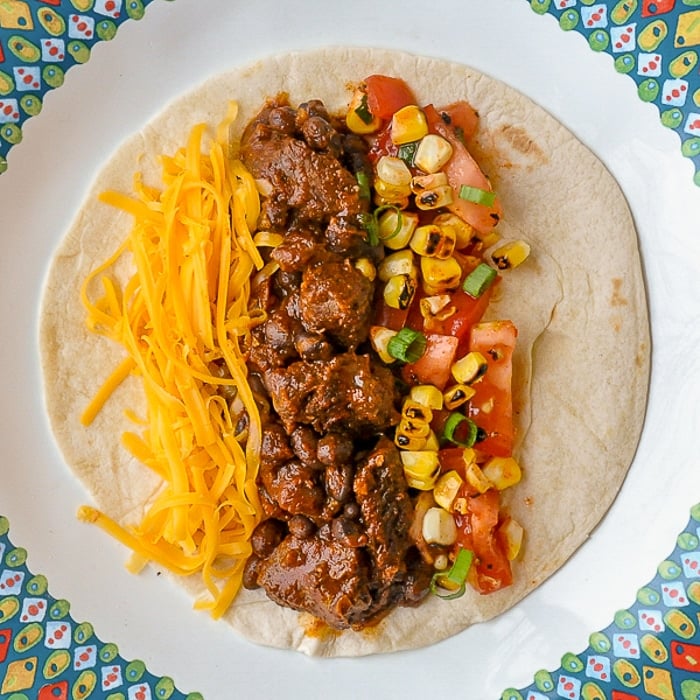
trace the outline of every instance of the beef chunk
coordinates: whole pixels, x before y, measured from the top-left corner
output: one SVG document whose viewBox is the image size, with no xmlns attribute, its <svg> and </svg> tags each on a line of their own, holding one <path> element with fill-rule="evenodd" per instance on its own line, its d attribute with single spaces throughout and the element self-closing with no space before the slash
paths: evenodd
<svg viewBox="0 0 700 700">
<path fill-rule="evenodd" d="M 290 535 L 277 547 L 272 556 L 262 562 L 257 571 L 257 584 L 265 588 L 268 597 L 279 604 L 301 611 L 307 611 L 336 629 L 346 629 L 365 618 L 373 603 L 369 577 L 370 570 L 364 550 L 316 535 L 304 539 Z"/>
<path fill-rule="evenodd" d="M 345 430 L 355 434 L 370 433 L 385 429 L 396 423 L 398 418 L 395 406 L 395 385 L 393 376 L 385 367 L 371 363 L 369 356 L 346 353 L 334 357 L 329 361 L 297 361 L 284 368 L 273 369 L 265 375 L 264 380 L 275 410 L 287 431 L 291 432 L 297 423 L 310 425 L 321 435 L 334 429 Z"/>
<path fill-rule="evenodd" d="M 355 348 L 367 339 L 372 313 L 373 285 L 367 277 L 354 267 L 349 259 L 339 261 L 331 261 L 313 264 L 304 271 L 300 290 L 301 320 L 306 329 L 311 332 L 326 333 L 343 348 Z"/>
<path fill-rule="evenodd" d="M 383 437 L 373 451 L 366 457 L 357 470 L 354 482 L 355 495 L 370 542 L 377 569 L 384 583 L 388 584 L 400 574 L 405 572 L 404 558 L 409 545 L 408 533 L 413 517 L 413 506 L 409 496 L 398 450 L 392 442 Z"/>
</svg>

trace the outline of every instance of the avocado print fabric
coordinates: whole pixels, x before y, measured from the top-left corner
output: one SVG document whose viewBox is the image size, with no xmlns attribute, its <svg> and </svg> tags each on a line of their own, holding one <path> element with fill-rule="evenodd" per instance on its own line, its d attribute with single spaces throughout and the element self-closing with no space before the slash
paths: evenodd
<svg viewBox="0 0 700 700">
<path fill-rule="evenodd" d="M 145 8 L 153 0 L 0 0 L 0 174 L 6 170 L 8 151 L 22 140 L 22 127 L 26 120 L 40 113 L 46 93 L 62 85 L 67 70 L 77 64 L 83 64 L 89 60 L 92 48 L 98 41 L 108 41 L 114 38 L 121 23 L 129 19 L 140 19 L 144 16 Z"/>
</svg>

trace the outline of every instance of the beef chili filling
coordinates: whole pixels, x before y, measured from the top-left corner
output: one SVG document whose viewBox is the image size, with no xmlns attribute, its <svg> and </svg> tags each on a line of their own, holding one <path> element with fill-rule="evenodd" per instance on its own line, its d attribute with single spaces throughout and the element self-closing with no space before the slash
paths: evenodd
<svg viewBox="0 0 700 700">
<path fill-rule="evenodd" d="M 361 259 L 379 262 L 383 247 L 368 245 L 360 216 L 369 210 L 370 200 L 362 198 L 356 173 L 372 174 L 364 139 L 346 132 L 318 100 L 292 108 L 284 95 L 269 101 L 243 132 L 240 154 L 244 164 L 265 190 L 258 228 L 282 235 L 282 241 L 267 254 L 275 272 L 253 282 L 250 303 L 266 311 L 266 320 L 253 330 L 247 351 L 250 382 L 260 403 L 263 426 L 258 484 L 264 515 L 251 540 L 253 552 L 246 565 L 243 584 L 248 588 L 263 588 L 270 599 L 283 606 L 307 612 L 336 629 L 360 629 L 376 622 L 397 605 L 416 605 L 428 591 L 433 570 L 419 554 L 410 532 L 414 517 L 414 501 L 406 482 L 398 450 L 391 439 L 402 397 L 395 376 L 373 356 L 367 339 L 374 306 L 375 285 L 362 271 Z"/>
</svg>

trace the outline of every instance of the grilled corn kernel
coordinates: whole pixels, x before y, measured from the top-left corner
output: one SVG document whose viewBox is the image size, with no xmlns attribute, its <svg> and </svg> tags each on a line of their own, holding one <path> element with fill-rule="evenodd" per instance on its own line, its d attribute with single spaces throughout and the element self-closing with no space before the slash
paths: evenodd
<svg viewBox="0 0 700 700">
<path fill-rule="evenodd" d="M 464 404 L 473 397 L 476 392 L 473 388 L 465 384 L 456 384 L 444 392 L 444 405 L 447 410 L 452 410 Z"/>
<path fill-rule="evenodd" d="M 420 209 L 426 211 L 448 206 L 452 203 L 454 199 L 452 187 L 448 185 L 444 185 L 423 192 L 415 197 L 416 206 Z"/>
<path fill-rule="evenodd" d="M 483 473 L 498 490 L 502 490 L 507 488 L 520 482 L 522 475 L 521 469 L 517 461 L 511 457 L 493 457 L 486 462 L 482 469 Z"/>
<path fill-rule="evenodd" d="M 440 467 L 437 452 L 435 451 L 413 450 L 408 450 L 400 452 L 400 456 L 405 476 L 410 487 L 428 491 L 433 489 L 436 482 Z"/>
<path fill-rule="evenodd" d="M 410 451 L 428 451 L 426 446 L 428 442 L 427 438 L 421 437 L 413 437 L 397 433 L 394 438 L 394 444 L 403 450 Z"/>
<path fill-rule="evenodd" d="M 455 240 L 453 232 L 449 229 L 444 229 L 433 224 L 427 224 L 417 227 L 409 243 L 412 250 L 420 255 L 434 257 L 441 259 L 445 259 L 451 256 L 454 251 L 455 245 Z"/>
<path fill-rule="evenodd" d="M 422 526 L 422 531 L 423 539 L 429 544 L 438 544 L 448 546 L 454 544 L 457 538 L 457 528 L 453 516 L 443 508 L 439 507 L 432 507 L 427 510 L 424 516 Z"/>
<path fill-rule="evenodd" d="M 481 353 L 474 351 L 469 353 L 454 363 L 451 369 L 451 374 L 456 381 L 461 384 L 470 384 L 481 378 L 486 372 L 488 368 L 488 362 Z"/>
<path fill-rule="evenodd" d="M 413 418 L 409 418 L 403 415 L 396 428 L 396 435 L 403 435 L 412 438 L 427 438 L 430 432 L 430 427 L 429 422 L 419 417 Z"/>
<path fill-rule="evenodd" d="M 370 341 L 373 348 L 383 362 L 390 364 L 396 360 L 388 353 L 388 346 L 389 342 L 396 332 L 388 328 L 380 326 L 371 326 L 369 333 Z"/>
<path fill-rule="evenodd" d="M 410 201 L 410 197 L 406 196 L 402 198 L 395 198 L 389 199 L 385 198 L 375 191 L 373 198 L 373 202 L 376 207 L 383 207 L 388 206 L 395 207 L 401 210 L 408 208 Z"/>
<path fill-rule="evenodd" d="M 499 533 L 503 535 L 503 538 L 506 544 L 506 555 L 509 560 L 514 560 L 518 555 L 522 547 L 523 537 L 524 531 L 522 526 L 515 520 L 511 517 L 508 517 L 499 528 Z"/>
<path fill-rule="evenodd" d="M 409 397 L 403 402 L 401 415 L 406 419 L 411 421 L 415 420 L 430 423 L 432 420 L 433 416 L 431 408 L 414 400 Z"/>
<path fill-rule="evenodd" d="M 394 144 L 400 145 L 421 139 L 428 133 L 428 127 L 425 115 L 416 105 L 408 105 L 395 112 L 392 118 L 391 129 L 391 138 Z"/>
<path fill-rule="evenodd" d="M 385 282 L 397 275 L 405 275 L 417 277 L 417 269 L 413 252 L 409 249 L 403 249 L 389 255 L 384 258 L 379 265 L 378 270 L 378 276 L 380 280 Z"/>
<path fill-rule="evenodd" d="M 368 280 L 373 281 L 376 277 L 377 272 L 375 267 L 371 260 L 367 258 L 360 258 L 355 262 L 354 267 L 360 271 Z"/>
<path fill-rule="evenodd" d="M 480 493 L 484 493 L 494 486 L 486 476 L 476 462 L 471 462 L 466 470 L 466 479 L 469 484 Z"/>
<path fill-rule="evenodd" d="M 388 156 L 384 155 L 378 161 L 376 165 L 376 173 L 378 178 L 390 185 L 397 186 L 406 186 L 410 187 L 412 177 L 412 173 L 404 161 L 400 158 L 393 156 Z"/>
<path fill-rule="evenodd" d="M 367 94 L 362 90 L 358 89 L 354 93 L 346 115 L 346 124 L 349 130 L 357 134 L 371 134 L 378 130 L 381 125 L 381 120 L 370 113 L 367 104 Z"/>
<path fill-rule="evenodd" d="M 451 158 L 453 151 L 452 145 L 445 139 L 439 135 L 431 134 L 427 134 L 419 143 L 414 156 L 414 165 L 421 170 L 427 173 L 434 173 L 440 170 L 447 162 Z"/>
<path fill-rule="evenodd" d="M 392 250 L 400 250 L 406 247 L 414 232 L 417 226 L 419 219 L 418 215 L 413 212 L 396 211 L 395 209 L 388 209 L 380 215 L 378 219 L 379 237 L 383 244 L 388 248 Z"/>
<path fill-rule="evenodd" d="M 458 261 L 453 257 L 442 259 L 427 257 L 420 257 L 420 264 L 421 272 L 423 283 L 423 288 L 427 295 L 441 294 L 458 288 L 461 279 L 462 271 L 461 267 Z"/>
<path fill-rule="evenodd" d="M 387 182 L 379 178 L 376 178 L 373 184 L 376 195 L 380 197 L 385 201 L 392 203 L 399 203 L 410 196 L 411 192 L 410 185 L 395 185 Z"/>
<path fill-rule="evenodd" d="M 416 291 L 416 281 L 412 276 L 403 274 L 392 276 L 386 283 L 383 292 L 383 298 L 385 303 L 391 308 L 404 310 L 410 306 Z"/>
<path fill-rule="evenodd" d="M 526 260 L 530 253 L 530 247 L 528 243 L 522 240 L 517 240 L 505 243 L 497 248 L 491 255 L 492 259 L 498 268 L 502 270 L 511 269 L 516 267 Z"/>
<path fill-rule="evenodd" d="M 413 177 L 410 184 L 411 191 L 415 194 L 418 195 L 426 191 L 432 190 L 436 188 L 446 186 L 449 184 L 447 176 L 444 172 L 440 172 L 424 175 L 418 175 Z"/>
<path fill-rule="evenodd" d="M 448 228 L 452 229 L 455 239 L 455 245 L 456 249 L 460 250 L 468 246 L 476 234 L 472 226 L 455 214 L 449 213 L 441 213 L 434 218 L 433 223 L 443 228 Z"/>
<path fill-rule="evenodd" d="M 414 402 L 433 410 L 441 410 L 443 407 L 443 394 L 438 388 L 430 384 L 422 384 L 411 387 L 409 396 Z"/>
<path fill-rule="evenodd" d="M 452 470 L 440 476 L 437 481 L 433 491 L 433 496 L 437 504 L 443 507 L 445 510 L 450 511 L 461 487 L 464 483 L 462 478 L 457 471 Z"/>
</svg>

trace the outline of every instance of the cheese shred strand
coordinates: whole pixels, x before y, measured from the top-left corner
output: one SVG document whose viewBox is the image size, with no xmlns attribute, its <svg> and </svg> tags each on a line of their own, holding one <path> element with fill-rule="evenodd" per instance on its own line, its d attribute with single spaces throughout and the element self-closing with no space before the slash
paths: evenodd
<svg viewBox="0 0 700 700">
<path fill-rule="evenodd" d="M 161 156 L 162 190 L 144 185 L 139 173 L 134 178 L 134 197 L 115 192 L 103 192 L 100 200 L 133 216 L 133 225 L 126 241 L 87 277 L 80 291 L 88 329 L 121 345 L 127 354 L 101 385 L 79 420 L 96 430 L 94 420 L 117 388 L 131 376 L 141 382 L 146 402 L 145 417 L 130 409 L 124 413 L 135 423 L 135 430 L 123 432 L 122 446 L 163 480 L 162 487 L 146 505 L 141 521 L 127 526 L 86 505 L 77 514 L 81 520 L 94 523 L 133 551 L 128 569 L 138 573 L 149 561 L 178 575 L 200 574 L 207 594 L 194 605 L 216 617 L 223 615 L 241 588 L 244 565 L 251 552 L 250 537 L 262 514 L 256 484 L 260 453 L 261 423 L 255 398 L 247 380 L 244 348 L 251 329 L 265 319 L 265 314 L 249 307 L 251 274 L 263 267 L 263 260 L 253 239 L 261 205 L 254 179 L 240 161 L 230 158 L 228 136 L 238 108 L 234 102 L 210 142 L 208 155 L 202 152 L 207 129 L 202 123 L 191 130 L 186 146 L 171 156 Z M 114 267 L 128 253 L 136 270 L 122 285 L 114 281 Z M 101 285 L 101 294 L 93 302 L 89 291 Z"/>
</svg>

